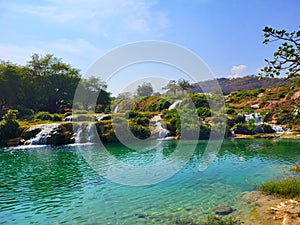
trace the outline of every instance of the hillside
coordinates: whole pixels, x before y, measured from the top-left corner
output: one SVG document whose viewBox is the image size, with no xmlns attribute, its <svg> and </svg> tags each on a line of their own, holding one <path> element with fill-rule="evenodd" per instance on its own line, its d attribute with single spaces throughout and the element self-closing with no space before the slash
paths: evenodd
<svg viewBox="0 0 300 225">
<path fill-rule="evenodd" d="M 289 83 L 286 79 L 282 78 L 264 78 L 260 80 L 259 81 L 257 76 L 251 75 L 253 76 L 247 76 L 239 78 L 230 79 L 226 78 L 218 78 L 217 80 L 224 94 L 239 90 L 251 90 L 261 88 L 277 87 Z M 199 87 L 192 89 L 192 92 L 198 92 L 202 93 L 201 86 L 209 87 L 211 87 L 211 88 L 210 92 L 215 91 L 214 89 L 214 85 L 213 85 L 215 81 L 211 80 L 206 80 L 208 81 L 204 81 L 196 83 L 195 85 L 199 85 L 201 87 Z"/>
</svg>

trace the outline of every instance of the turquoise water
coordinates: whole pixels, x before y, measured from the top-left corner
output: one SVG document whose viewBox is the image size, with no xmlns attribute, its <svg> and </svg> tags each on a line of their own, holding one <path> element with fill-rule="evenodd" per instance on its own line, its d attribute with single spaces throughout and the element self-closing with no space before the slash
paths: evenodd
<svg viewBox="0 0 300 225">
<path fill-rule="evenodd" d="M 180 171 L 170 178 L 160 183 L 146 186 L 127 186 L 112 182 L 94 171 L 82 156 L 82 151 L 102 151 L 100 146 L 94 145 L 81 146 L 47 147 L 27 149 L 0 149 L 0 224 L 171 224 L 177 219 L 198 221 L 211 212 L 213 208 L 222 205 L 229 205 L 239 210 L 240 195 L 242 192 L 254 190 L 257 184 L 273 179 L 278 176 L 287 176 L 289 167 L 300 162 L 299 140 L 226 140 L 217 156 L 205 171 L 199 171 L 199 163 L 207 142 L 199 141 L 197 148 L 190 160 Z M 152 165 L 159 161 L 166 159 L 171 155 L 178 142 L 174 141 L 157 141 L 149 143 L 156 148 L 151 150 L 145 146 L 139 148 L 144 151 L 133 151 L 119 144 L 105 145 L 109 152 L 118 160 L 139 166 L 146 164 Z"/>
</svg>

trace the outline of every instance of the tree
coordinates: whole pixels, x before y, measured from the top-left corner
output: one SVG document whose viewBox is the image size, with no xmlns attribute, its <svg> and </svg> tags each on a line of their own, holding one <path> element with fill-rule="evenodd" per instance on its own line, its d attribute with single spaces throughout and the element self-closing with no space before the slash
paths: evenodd
<svg viewBox="0 0 300 225">
<path fill-rule="evenodd" d="M 88 110 L 92 107 L 96 107 L 95 106 L 90 104 L 102 104 L 103 106 L 103 110 L 110 102 L 111 98 L 110 97 L 110 93 L 106 92 L 107 84 L 99 78 L 94 76 L 92 76 L 86 79 L 81 79 L 81 80 L 78 85 L 77 90 L 77 95 L 76 99 L 80 102 L 76 102 L 82 104 L 84 110 Z"/>
<path fill-rule="evenodd" d="M 177 83 L 178 83 L 178 85 L 182 90 L 184 92 L 188 90 L 194 86 L 190 84 L 189 81 L 182 78 L 180 79 L 179 79 Z"/>
<path fill-rule="evenodd" d="M 153 92 L 153 88 L 151 84 L 152 83 L 146 82 L 145 81 L 142 85 L 138 85 L 137 90 L 137 95 L 140 96 L 151 96 Z"/>
<path fill-rule="evenodd" d="M 9 62 L 0 61 L 0 66 L 0 111 L 5 111 L 6 109 L 22 103 L 22 95 L 24 95 L 24 93 L 22 93 L 22 85 L 23 87 L 22 77 L 25 74 L 26 68 L 18 66 Z"/>
<path fill-rule="evenodd" d="M 166 86 L 161 89 L 166 90 L 167 90 L 167 93 L 171 93 L 175 95 L 179 89 L 179 86 L 177 85 L 175 80 L 170 80 Z"/>
<path fill-rule="evenodd" d="M 33 54 L 30 61 L 28 62 L 27 66 L 29 70 L 28 75 L 25 83 L 27 84 L 26 91 L 26 95 L 31 96 L 31 98 L 25 98 L 30 101 L 26 103 L 31 107 L 37 111 L 43 110 L 54 113 L 59 111 L 61 107 L 66 105 L 70 106 L 73 98 L 76 87 L 80 78 L 79 75 L 79 70 L 72 67 L 68 64 L 62 62 L 62 59 L 56 57 L 50 54 L 43 56 L 37 54 Z"/>
<path fill-rule="evenodd" d="M 282 43 L 274 53 L 274 59 L 270 60 L 265 59 L 267 66 L 263 68 L 260 74 L 260 79 L 263 75 L 271 77 L 279 76 L 281 73 L 281 71 L 284 71 L 288 78 L 293 79 L 298 79 L 300 76 L 300 31 L 295 31 L 290 33 L 284 30 L 276 30 L 266 26 L 263 30 L 264 34 L 264 39 L 263 43 L 268 44 L 272 42 L 278 42 Z"/>
</svg>

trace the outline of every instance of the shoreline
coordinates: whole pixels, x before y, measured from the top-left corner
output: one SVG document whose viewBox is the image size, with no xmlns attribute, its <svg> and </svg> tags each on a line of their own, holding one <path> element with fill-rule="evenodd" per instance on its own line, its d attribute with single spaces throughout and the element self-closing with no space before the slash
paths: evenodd
<svg viewBox="0 0 300 225">
<path fill-rule="evenodd" d="M 252 224 L 261 225 L 265 225 L 269 224 L 276 225 L 300 225 L 300 202 L 293 199 L 288 199 L 283 197 L 263 194 L 261 191 L 249 191 L 241 194 L 242 201 L 239 207 L 241 209 L 229 214 L 245 225 L 254 225 Z"/>
<path fill-rule="evenodd" d="M 300 139 L 300 133 L 298 132 L 284 132 L 286 133 L 282 133 L 266 134 L 257 134 L 251 135 L 237 134 L 234 136 L 228 137 L 228 139 L 276 139 L 280 138 L 287 139 Z"/>
</svg>

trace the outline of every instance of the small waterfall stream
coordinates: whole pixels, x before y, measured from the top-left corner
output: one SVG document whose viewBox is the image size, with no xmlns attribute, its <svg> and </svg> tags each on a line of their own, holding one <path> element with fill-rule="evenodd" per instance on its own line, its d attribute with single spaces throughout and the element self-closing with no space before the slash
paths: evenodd
<svg viewBox="0 0 300 225">
<path fill-rule="evenodd" d="M 255 120 L 254 125 L 258 125 L 265 124 L 271 126 L 271 127 L 275 132 L 276 133 L 280 134 L 281 133 L 287 132 L 291 131 L 287 128 L 279 125 L 271 124 L 265 122 L 261 120 L 261 116 L 260 113 L 254 113 L 250 114 L 246 114 L 244 115 L 246 123 L 247 122 L 251 120 Z"/>
<path fill-rule="evenodd" d="M 75 143 L 92 143 L 96 142 L 97 139 L 96 139 L 98 135 L 97 132 L 95 124 L 91 123 L 79 123 L 75 133 L 74 132 Z"/>
<path fill-rule="evenodd" d="M 59 124 L 43 124 L 39 125 L 31 126 L 27 132 L 37 132 L 37 134 L 36 135 L 25 142 L 25 145 L 46 145 L 47 143 L 47 139 L 50 138 L 51 133 L 53 132 L 58 128 Z"/>
<path fill-rule="evenodd" d="M 168 110 L 171 110 L 177 108 L 179 105 L 180 107 L 180 105 L 182 101 L 183 100 L 176 100 L 174 103 L 169 106 Z"/>
<path fill-rule="evenodd" d="M 159 138 L 163 138 L 167 137 L 170 132 L 162 126 L 161 119 L 162 121 L 161 114 L 158 115 L 154 116 L 151 120 L 152 125 L 153 123 L 153 128 L 154 128 L 151 132 L 151 136 L 155 136 Z"/>
</svg>

